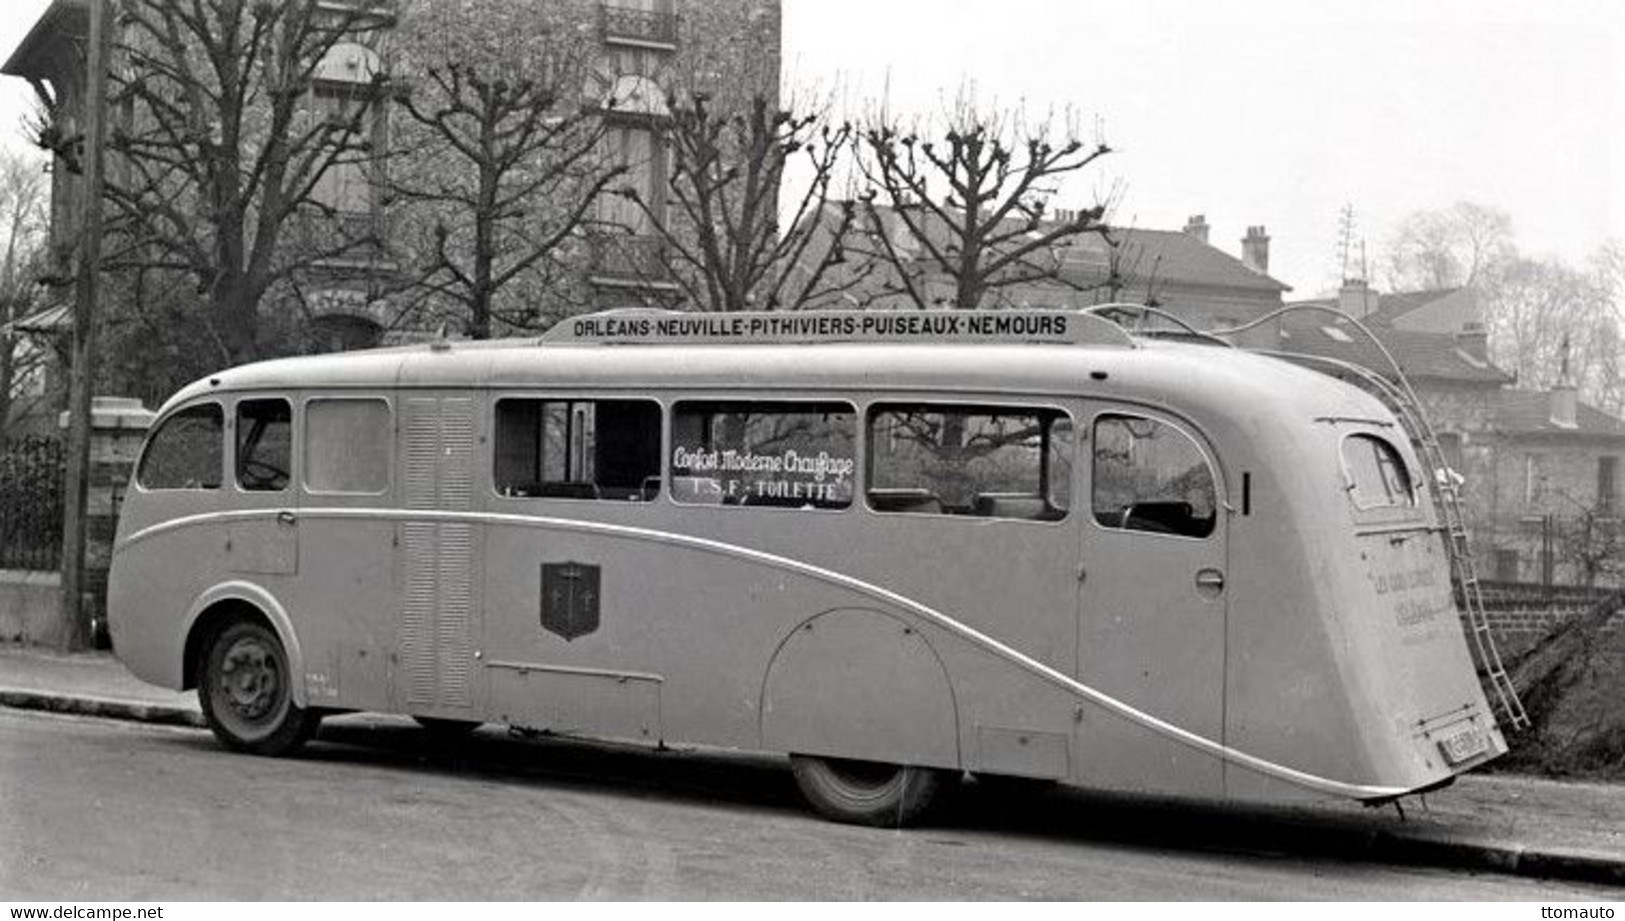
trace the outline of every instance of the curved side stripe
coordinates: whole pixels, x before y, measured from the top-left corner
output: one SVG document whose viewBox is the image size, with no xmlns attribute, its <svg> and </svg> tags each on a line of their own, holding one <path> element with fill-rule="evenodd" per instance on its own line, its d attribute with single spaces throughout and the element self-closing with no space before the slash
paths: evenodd
<svg viewBox="0 0 1625 921">
<path fill-rule="evenodd" d="M 1223 760 L 1319 792 L 1359 799 L 1390 798 L 1405 794 L 1408 788 L 1347 783 L 1304 772 L 1234 749 L 1160 719 L 1081 682 L 937 610 L 895 592 L 860 579 L 805 562 L 756 549 L 695 536 L 628 525 L 509 513 L 365 508 L 298 508 L 300 518 L 421 520 L 495 524 L 529 528 L 544 528 L 631 538 L 741 558 L 805 575 L 897 606 L 1017 666 L 1063 690 L 1181 744 Z M 275 515 L 279 510 L 258 509 L 187 516 L 142 529 L 119 544 L 115 553 L 167 531 L 211 521 L 228 521 Z"/>
</svg>

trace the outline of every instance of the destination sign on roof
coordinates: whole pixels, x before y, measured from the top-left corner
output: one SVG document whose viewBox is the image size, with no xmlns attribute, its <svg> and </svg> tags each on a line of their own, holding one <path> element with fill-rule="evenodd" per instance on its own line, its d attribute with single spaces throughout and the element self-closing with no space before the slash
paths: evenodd
<svg viewBox="0 0 1625 921">
<path fill-rule="evenodd" d="M 1026 343 L 1128 345 L 1132 342 L 1120 327 L 1100 317 L 1079 312 L 1035 310 L 958 311 L 948 309 L 923 311 L 814 311 L 702 313 L 650 310 L 613 311 L 563 320 L 543 337 L 543 343 L 670 344 L 768 344 L 813 342 L 948 343 Z"/>
</svg>

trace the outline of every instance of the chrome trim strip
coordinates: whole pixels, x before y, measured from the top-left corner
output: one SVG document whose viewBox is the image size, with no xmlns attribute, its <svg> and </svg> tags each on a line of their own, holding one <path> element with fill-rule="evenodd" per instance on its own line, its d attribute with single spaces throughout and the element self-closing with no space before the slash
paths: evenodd
<svg viewBox="0 0 1625 921">
<path fill-rule="evenodd" d="M 612 678 L 624 681 L 641 681 L 659 684 L 664 683 L 664 677 L 656 674 L 533 663 L 501 661 L 494 660 L 485 663 L 488 669 L 514 670 L 522 673 L 541 672 Z"/>
<path fill-rule="evenodd" d="M 1061 689 L 1182 744 L 1225 761 L 1323 793 L 1359 799 L 1393 798 L 1408 793 L 1408 788 L 1352 784 L 1303 772 L 1229 747 L 1152 716 L 1068 676 L 932 608 L 890 590 L 847 575 L 787 557 L 711 539 L 627 525 L 508 513 L 394 509 L 341 508 L 300 508 L 301 518 L 427 520 L 449 522 L 499 524 L 520 527 L 539 527 L 640 539 L 746 559 L 795 572 L 867 595 L 906 610 L 939 627 L 1018 666 Z M 231 521 L 278 514 L 279 509 L 254 509 L 187 516 L 148 527 L 128 537 L 115 550 L 115 554 L 158 534 L 211 520 Z"/>
</svg>

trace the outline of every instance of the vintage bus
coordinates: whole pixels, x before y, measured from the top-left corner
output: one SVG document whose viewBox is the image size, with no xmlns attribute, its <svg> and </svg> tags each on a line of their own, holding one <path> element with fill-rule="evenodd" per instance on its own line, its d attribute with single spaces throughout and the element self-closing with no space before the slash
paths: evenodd
<svg viewBox="0 0 1625 921">
<path fill-rule="evenodd" d="M 570 319 L 539 340 L 457 342 L 271 361 L 230 369 L 186 387 L 161 409 L 123 505 L 109 587 L 109 619 L 117 653 L 138 677 L 171 688 L 196 688 L 208 723 L 226 747 L 274 756 L 297 748 L 326 714 L 360 710 L 408 714 L 440 733 L 487 723 L 645 745 L 783 752 L 810 803 L 836 820 L 898 825 L 917 816 L 943 781 L 965 774 L 1035 778 L 1091 787 L 1246 800 L 1336 796 L 1376 803 L 1437 787 L 1506 750 L 1463 638 L 1424 470 L 1394 416 L 1375 398 L 1323 374 L 1245 351 L 1129 334 L 1104 318 L 1080 312 L 818 312 L 705 315 L 633 310 Z"/>
</svg>

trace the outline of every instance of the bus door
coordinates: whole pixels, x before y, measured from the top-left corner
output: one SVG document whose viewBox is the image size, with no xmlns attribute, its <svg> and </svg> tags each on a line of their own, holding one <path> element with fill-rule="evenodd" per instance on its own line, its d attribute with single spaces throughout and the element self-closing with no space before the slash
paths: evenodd
<svg viewBox="0 0 1625 921">
<path fill-rule="evenodd" d="M 1223 742 L 1227 553 L 1221 472 L 1202 438 L 1185 424 L 1155 413 L 1134 409 L 1096 408 L 1085 436 L 1089 516 L 1083 532 L 1083 587 L 1079 647 L 1079 680 L 1144 714 L 1217 743 Z M 1133 719 L 1088 706 L 1079 725 L 1079 762 L 1085 779 L 1138 789 L 1222 795 L 1222 762 Z"/>
<path fill-rule="evenodd" d="M 297 573 L 299 533 L 293 509 L 297 502 L 293 488 L 292 403 L 284 396 L 246 396 L 236 400 L 230 418 L 233 448 L 231 464 L 231 508 L 252 513 L 231 517 L 226 525 L 225 547 L 229 570 L 261 582 L 263 576 L 289 576 Z"/>
<path fill-rule="evenodd" d="M 300 574 L 291 607 L 300 614 L 299 628 L 310 704 L 373 710 L 391 709 L 389 656 L 395 649 L 395 619 L 398 608 L 395 519 L 384 513 L 393 503 L 395 425 L 390 401 L 381 395 L 311 394 L 301 402 L 298 474 L 300 485 L 298 517 Z"/>
</svg>

